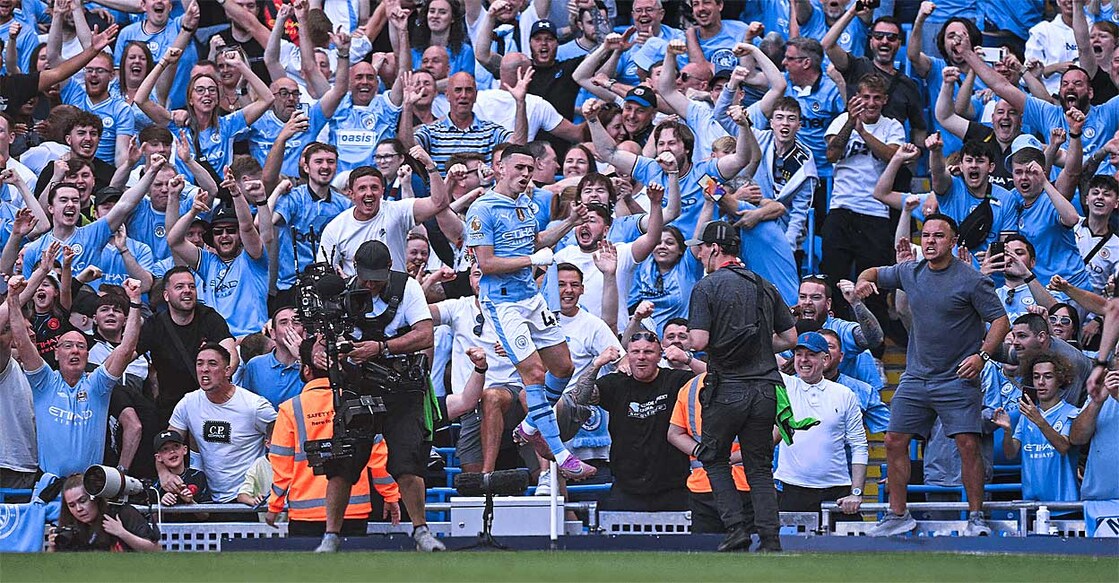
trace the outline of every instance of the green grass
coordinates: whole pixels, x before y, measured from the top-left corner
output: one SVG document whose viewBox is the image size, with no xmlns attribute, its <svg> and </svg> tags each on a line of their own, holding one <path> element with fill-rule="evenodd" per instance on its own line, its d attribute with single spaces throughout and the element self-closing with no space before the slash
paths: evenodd
<svg viewBox="0 0 1119 583">
<path fill-rule="evenodd" d="M 787 554 L 774 556 L 665 553 L 578 552 L 450 553 L 432 556 L 393 552 L 356 552 L 330 556 L 286 553 L 233 553 L 211 554 L 167 553 L 156 555 L 88 554 L 0 555 L 0 582 L 9 583 L 20 581 L 187 581 L 205 583 L 220 581 L 446 581 L 463 582 L 536 581 L 675 581 L 682 582 L 705 581 L 901 581 L 1075 581 L 1079 583 L 1099 581 L 1119 582 L 1119 558 L 925 554 Z"/>
</svg>

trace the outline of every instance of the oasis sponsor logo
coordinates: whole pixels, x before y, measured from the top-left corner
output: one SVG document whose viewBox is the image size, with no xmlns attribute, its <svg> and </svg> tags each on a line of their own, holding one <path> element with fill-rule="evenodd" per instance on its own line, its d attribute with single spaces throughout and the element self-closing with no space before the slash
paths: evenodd
<svg viewBox="0 0 1119 583">
<path fill-rule="evenodd" d="M 377 140 L 375 134 L 368 132 L 338 132 L 337 137 L 337 142 L 339 146 L 354 146 L 371 145 L 375 144 Z"/>
<path fill-rule="evenodd" d="M 214 443 L 225 443 L 227 444 L 231 442 L 231 424 L 226 421 L 205 421 L 203 424 L 203 437 L 204 441 Z"/>
</svg>

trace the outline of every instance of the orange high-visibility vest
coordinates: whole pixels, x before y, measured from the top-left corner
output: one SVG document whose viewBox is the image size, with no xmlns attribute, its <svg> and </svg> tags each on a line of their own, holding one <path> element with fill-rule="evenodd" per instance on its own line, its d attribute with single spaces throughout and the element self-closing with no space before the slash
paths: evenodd
<svg viewBox="0 0 1119 583">
<path fill-rule="evenodd" d="M 334 405 L 328 379 L 315 379 L 308 383 L 299 395 L 281 404 L 269 448 L 269 458 L 273 468 L 273 484 L 269 502 L 269 512 L 281 512 L 287 502 L 289 520 L 322 522 L 326 520 L 326 493 L 328 479 L 323 475 L 315 475 L 308 463 L 302 443 L 309 440 L 330 439 L 333 435 Z M 382 437 L 378 434 L 362 479 L 352 486 L 349 505 L 344 515 L 345 519 L 364 519 L 371 513 L 370 482 L 387 503 L 400 501 L 399 487 L 387 471 L 388 449 Z"/>
<path fill-rule="evenodd" d="M 699 400 L 699 392 L 703 385 L 706 372 L 692 379 L 680 389 L 670 423 L 681 428 L 699 444 L 701 437 L 701 406 Z M 687 487 L 691 492 L 700 493 L 708 493 L 712 491 L 706 472 L 702 464 L 696 458 L 691 457 L 691 473 L 687 481 Z M 731 470 L 737 489 L 741 491 L 750 491 L 744 471 L 744 467 L 740 464 L 731 465 Z M 741 447 L 736 439 L 732 445 L 731 452 L 738 451 Z"/>
</svg>

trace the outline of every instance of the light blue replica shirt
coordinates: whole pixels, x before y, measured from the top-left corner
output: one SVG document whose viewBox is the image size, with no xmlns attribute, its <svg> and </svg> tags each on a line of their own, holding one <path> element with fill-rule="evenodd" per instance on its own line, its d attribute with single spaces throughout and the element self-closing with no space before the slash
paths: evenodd
<svg viewBox="0 0 1119 583">
<path fill-rule="evenodd" d="M 285 144 L 281 174 L 291 177 L 300 177 L 299 164 L 304 147 L 312 143 L 329 121 L 325 116 L 320 101 L 307 108 L 308 122 L 308 129 L 289 138 Z M 248 137 L 250 154 L 263 166 L 268 154 L 284 126 L 284 122 L 277 117 L 271 108 L 250 126 Z"/>
<path fill-rule="evenodd" d="M 337 170 L 341 172 L 365 165 L 373 165 L 376 144 L 382 140 L 395 137 L 402 106 L 392 105 L 387 92 L 376 95 L 368 106 L 354 105 L 350 94 L 345 96 L 329 122 L 329 142 L 337 147 L 339 156 Z"/>
<path fill-rule="evenodd" d="M 469 206 L 466 218 L 467 231 L 466 242 L 468 247 L 492 246 L 495 257 L 525 257 L 534 254 L 537 229 L 536 218 L 532 211 L 530 198 L 522 193 L 517 200 L 490 190 Z M 533 277 L 533 268 L 526 267 L 511 273 L 482 275 L 479 284 L 479 298 L 496 303 L 511 303 L 531 298 L 539 293 L 539 289 Z"/>
<path fill-rule="evenodd" d="M 29 278 L 37 265 L 44 250 L 48 248 L 52 242 L 57 240 L 64 246 L 69 246 L 75 253 L 75 257 L 72 263 L 72 269 L 75 274 L 79 273 L 89 265 L 97 263 L 101 258 L 101 254 L 112 236 L 107 220 L 102 218 L 88 225 L 77 227 L 71 235 L 64 240 L 59 240 L 51 233 L 45 234 L 25 247 L 24 255 L 23 276 Z"/>
<path fill-rule="evenodd" d="M 1079 490 L 1076 473 L 1079 449 L 1073 446 L 1067 454 L 1062 455 L 1055 449 L 1036 424 L 1022 416 L 1015 427 L 1013 437 L 1021 443 L 1020 455 L 1022 466 L 1022 496 L 1024 500 L 1055 501 L 1079 501 Z M 1077 408 L 1061 399 L 1056 405 L 1041 414 L 1045 420 L 1057 433 L 1068 437 L 1072 424 L 1072 419 L 1077 415 Z"/>
<path fill-rule="evenodd" d="M 219 312 L 227 320 L 232 336 L 241 337 L 261 331 L 268 318 L 267 304 L 268 288 L 268 256 L 264 252 L 259 259 L 253 259 L 244 249 L 231 261 L 224 261 L 210 250 L 201 250 L 199 266 L 194 270 L 203 283 L 198 296 L 204 303 Z"/>
<path fill-rule="evenodd" d="M 352 207 L 352 202 L 340 193 L 331 190 L 323 200 L 312 194 L 307 184 L 302 184 L 277 200 L 274 212 L 281 220 L 276 225 L 279 266 L 277 288 L 283 290 L 289 289 L 295 284 L 298 273 L 315 261 L 315 255 L 319 247 L 323 230 L 330 221 Z"/>
<path fill-rule="evenodd" d="M 187 140 L 196 159 L 207 161 L 210 165 L 220 176 L 225 167 L 232 163 L 233 153 L 233 143 L 248 133 L 249 128 L 242 110 L 218 118 L 218 123 L 199 132 L 196 141 L 192 137 L 193 131 L 189 128 L 181 128 L 186 132 Z M 193 176 L 186 164 L 176 156 L 175 162 L 180 174 L 189 177 Z M 178 135 L 179 129 L 172 124 L 168 128 L 174 135 Z M 201 153 L 197 152 L 200 147 Z"/>
<path fill-rule="evenodd" d="M 25 373 L 32 390 L 36 423 L 40 469 L 61 477 L 83 472 L 91 465 L 103 463 L 106 431 L 111 391 L 121 378 L 110 376 L 102 365 L 93 372 L 84 374 L 75 386 L 68 385 L 58 371 L 52 369 L 44 363 L 38 370 Z"/>
<path fill-rule="evenodd" d="M 121 98 L 110 96 L 98 103 L 93 103 L 82 84 L 70 79 L 62 86 L 61 97 L 63 102 L 94 114 L 101 119 L 103 127 L 95 157 L 109 164 L 115 164 L 116 140 L 118 136 L 127 135 L 137 135 L 134 117 L 131 107 Z"/>
</svg>

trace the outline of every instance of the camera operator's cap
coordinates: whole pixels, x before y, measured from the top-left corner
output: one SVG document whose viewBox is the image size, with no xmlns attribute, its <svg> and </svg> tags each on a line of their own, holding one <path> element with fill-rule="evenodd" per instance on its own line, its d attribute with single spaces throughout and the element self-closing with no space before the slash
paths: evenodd
<svg viewBox="0 0 1119 583">
<path fill-rule="evenodd" d="M 175 443 L 185 445 L 186 441 L 182 435 L 177 431 L 169 429 L 158 433 L 154 441 L 154 450 L 158 452 L 162 447 L 168 443 Z"/>
<path fill-rule="evenodd" d="M 354 258 L 354 262 L 358 278 L 365 281 L 383 282 L 388 280 L 391 266 L 391 255 L 386 245 L 380 241 L 367 241 L 358 248 Z"/>
<path fill-rule="evenodd" d="M 1010 150 L 1010 154 L 1005 158 L 1005 166 L 1009 171 L 1012 165 L 1011 161 L 1014 155 L 1020 151 L 1029 148 L 1035 149 L 1040 153 L 1044 153 L 1044 145 L 1034 136 L 1030 134 L 1021 134 L 1013 140 Z"/>
<path fill-rule="evenodd" d="M 113 186 L 105 186 L 95 192 L 93 197 L 94 199 L 94 205 L 97 206 L 111 202 L 119 201 L 125 192 L 121 189 Z"/>
<path fill-rule="evenodd" d="M 796 348 L 805 348 L 815 353 L 829 352 L 829 347 L 825 338 L 819 332 L 805 332 L 798 336 Z"/>
<path fill-rule="evenodd" d="M 718 220 L 713 220 L 706 223 L 699 239 L 690 239 L 686 241 L 686 246 L 691 247 L 712 243 L 728 246 L 737 245 L 739 242 L 738 230 L 726 221 Z"/>
<path fill-rule="evenodd" d="M 543 19 L 535 22 L 530 29 L 530 38 L 535 36 L 537 33 L 544 32 L 549 34 L 558 39 L 555 25 L 549 20 Z"/>
<path fill-rule="evenodd" d="M 631 89 L 627 94 L 624 101 L 635 103 L 643 107 L 648 107 L 653 108 L 657 107 L 657 98 L 652 88 L 642 85 L 638 85 Z"/>
</svg>

